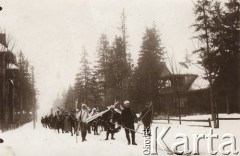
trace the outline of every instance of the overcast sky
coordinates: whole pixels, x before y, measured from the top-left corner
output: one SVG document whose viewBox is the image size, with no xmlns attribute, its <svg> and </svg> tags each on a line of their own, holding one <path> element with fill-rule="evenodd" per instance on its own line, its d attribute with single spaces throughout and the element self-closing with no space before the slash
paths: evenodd
<svg viewBox="0 0 240 156">
<path fill-rule="evenodd" d="M 50 108 L 53 100 L 60 91 L 64 88 L 68 88 L 69 85 L 74 83 L 74 79 L 75 75 L 78 70 L 82 46 L 84 45 L 88 52 L 90 60 L 93 61 L 96 56 L 96 47 L 98 39 L 102 33 L 106 33 L 111 43 L 115 35 L 121 35 L 117 28 L 120 24 L 120 16 L 123 9 L 125 9 L 125 13 L 127 17 L 127 32 L 129 36 L 128 40 L 129 44 L 128 51 L 132 53 L 133 58 L 136 62 L 143 35 L 146 27 L 152 26 L 153 20 L 160 31 L 163 44 L 169 53 L 175 53 L 176 59 L 181 60 L 185 55 L 186 50 L 190 52 L 194 49 L 191 38 L 193 34 L 193 29 L 189 26 L 194 23 L 193 8 L 192 0 L 1 0 L 0 4 L 3 9 L 0 13 L 0 27 L 13 37 L 16 43 L 15 52 L 22 50 L 29 60 L 31 64 L 35 66 L 36 74 L 37 87 L 39 91 L 38 99 L 40 107 L 40 113 L 46 112 L 50 112 Z"/>
</svg>

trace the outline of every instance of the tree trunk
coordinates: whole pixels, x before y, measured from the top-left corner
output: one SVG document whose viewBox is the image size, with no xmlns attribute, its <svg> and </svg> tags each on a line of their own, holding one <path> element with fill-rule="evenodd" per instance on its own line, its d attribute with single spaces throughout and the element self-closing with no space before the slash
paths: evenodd
<svg viewBox="0 0 240 156">
<path fill-rule="evenodd" d="M 230 114 L 230 110 L 229 99 L 228 95 L 226 93 L 225 101 L 226 99 L 226 108 L 227 114 Z"/>
<path fill-rule="evenodd" d="M 214 128 L 217 128 L 216 115 L 216 104 L 214 102 L 213 84 L 212 79 L 212 62 L 208 62 L 208 72 L 207 74 L 209 83 L 210 91 L 210 97 L 211 111 Z M 203 5 L 204 22 L 205 30 L 206 40 L 207 52 L 206 50 L 207 56 L 207 57 L 210 61 L 211 60 L 210 57 L 210 51 L 209 40 L 208 27 L 207 23 L 206 14 L 205 6 Z"/>
<path fill-rule="evenodd" d="M 214 101 L 214 97 L 213 93 L 212 84 L 210 80 L 210 97 L 211 111 L 212 119 L 214 128 L 217 128 L 216 117 L 215 106 Z"/>
<path fill-rule="evenodd" d="M 238 69 L 237 67 L 238 71 L 238 91 L 237 96 L 238 94 L 237 98 L 238 97 L 237 101 L 238 107 L 238 111 L 240 114 L 240 86 L 239 88 L 240 84 L 239 86 L 240 82 L 240 54 L 238 51 L 238 58 L 237 56 L 238 60 Z"/>
<path fill-rule="evenodd" d="M 178 109 L 179 122 L 181 126 L 181 112 L 180 99 L 182 97 L 177 97 Z"/>
</svg>

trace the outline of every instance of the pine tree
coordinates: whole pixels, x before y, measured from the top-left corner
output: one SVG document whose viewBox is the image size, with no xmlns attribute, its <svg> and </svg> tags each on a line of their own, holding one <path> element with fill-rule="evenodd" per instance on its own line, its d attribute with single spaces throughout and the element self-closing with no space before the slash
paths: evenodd
<svg viewBox="0 0 240 156">
<path fill-rule="evenodd" d="M 127 38 L 130 36 L 127 33 L 126 20 L 127 18 L 125 14 L 125 10 L 123 10 L 120 19 L 121 17 L 121 24 L 120 28 L 122 41 L 122 49 L 123 57 L 125 58 L 121 58 L 124 60 L 123 66 L 124 65 L 126 69 L 123 74 L 125 74 L 125 75 L 122 81 L 122 87 L 121 91 L 122 89 L 121 94 L 122 94 L 121 101 L 131 98 L 129 96 L 130 83 L 129 80 L 131 76 L 132 65 L 131 54 L 131 53 L 127 51 L 128 43 Z"/>
<path fill-rule="evenodd" d="M 19 96 L 19 99 L 20 103 L 17 109 L 20 113 L 20 118 L 21 122 L 23 120 L 23 116 L 22 115 L 24 111 L 26 113 L 32 111 L 34 108 L 35 110 L 35 104 L 33 100 L 33 98 L 36 99 L 36 95 L 35 93 L 36 91 L 34 87 L 34 82 L 32 82 L 32 79 L 33 75 L 31 75 L 30 70 L 30 66 L 28 60 L 27 60 L 22 52 L 19 53 L 19 54 L 17 63 L 19 68 L 19 87 L 17 92 Z"/>
<path fill-rule="evenodd" d="M 100 84 L 97 78 L 96 73 L 95 71 L 91 77 L 89 84 L 89 91 L 91 103 L 92 107 L 97 108 L 103 107 L 103 103 L 102 99 L 103 99 L 102 91 L 99 84 Z"/>
<path fill-rule="evenodd" d="M 140 52 L 138 61 L 138 65 L 136 73 L 137 74 L 136 78 L 138 90 L 137 91 L 139 95 L 140 96 L 138 97 L 143 105 L 145 101 L 146 102 L 152 101 L 155 105 L 158 101 L 158 83 L 160 71 L 160 62 L 163 57 L 164 53 L 164 48 L 161 41 L 159 33 L 155 25 L 154 24 L 152 28 L 146 28 L 146 31 L 142 39 L 142 44 Z"/>
<path fill-rule="evenodd" d="M 81 103 L 84 103 L 89 104 L 89 84 L 91 73 L 91 71 L 89 65 L 88 58 L 87 60 L 88 55 L 86 50 L 83 46 L 82 53 L 82 55 L 80 63 L 80 68 L 79 73 L 76 74 L 76 78 L 75 89 L 77 96 Z"/>
<path fill-rule="evenodd" d="M 66 99 L 65 100 L 64 105 L 67 110 L 75 110 L 75 101 L 76 97 L 74 89 L 72 86 L 70 86 L 66 95 Z"/>
<path fill-rule="evenodd" d="M 198 1 L 195 5 L 196 24 L 194 24 L 195 29 L 198 34 L 196 38 L 202 43 L 201 47 L 195 51 L 199 53 L 202 59 L 202 63 L 206 70 L 206 75 L 209 82 L 211 107 L 212 118 L 214 122 L 214 128 L 219 127 L 219 122 L 216 121 L 218 105 L 216 101 L 217 96 L 221 96 L 221 92 L 225 92 L 227 107 L 227 111 L 229 114 L 229 95 L 237 97 L 236 93 L 239 87 L 238 80 L 232 77 L 238 77 L 238 73 L 237 69 L 238 65 L 239 41 L 239 2 L 235 0 L 229 0 L 229 2 L 225 3 L 225 7 L 221 7 L 221 3 L 217 1 L 209 0 L 205 0 L 203 1 Z"/>
<path fill-rule="evenodd" d="M 104 102 L 108 102 L 106 100 L 107 98 L 108 88 L 110 88 L 110 82 L 109 82 L 111 74 L 109 71 L 110 57 L 109 59 L 110 51 L 110 47 L 106 34 L 102 34 L 99 40 L 97 50 L 98 54 L 98 58 L 96 72 L 96 78 L 97 78 L 99 82 L 98 82 L 100 86 L 99 86 L 101 91 L 104 96 Z"/>
<path fill-rule="evenodd" d="M 112 47 L 114 58 L 113 58 L 114 72 L 113 72 L 114 74 L 117 86 L 116 87 L 117 96 L 116 98 L 121 101 L 123 101 L 125 100 L 127 96 L 126 93 L 128 73 L 127 55 L 124 50 L 124 43 L 122 38 L 120 37 L 115 37 L 115 40 Z"/>
<path fill-rule="evenodd" d="M 108 105 L 112 102 L 115 97 L 115 78 L 113 73 L 114 65 L 114 58 L 113 51 L 109 44 L 106 34 L 102 34 L 99 40 L 98 45 L 97 51 L 98 53 L 98 59 L 97 64 L 98 62 L 98 67 L 96 68 L 96 72 L 95 76 L 98 81 L 100 94 L 103 96 L 103 103 L 107 105 Z"/>
<path fill-rule="evenodd" d="M 129 83 L 130 69 L 132 65 L 130 55 L 130 53 L 127 53 L 127 38 L 128 36 L 126 32 L 126 17 L 124 11 L 123 12 L 121 16 L 121 24 L 119 28 L 119 29 L 121 33 L 121 37 L 116 36 L 111 47 L 109 44 L 109 40 L 108 42 L 106 34 L 102 34 L 99 40 L 97 51 L 98 53 L 98 66 L 96 78 L 98 79 L 103 93 L 104 95 L 104 103 L 108 105 L 108 104 L 112 104 L 115 100 L 120 100 L 121 102 L 129 98 L 129 91 L 128 93 L 129 87 Z"/>
<path fill-rule="evenodd" d="M 194 51 L 199 53 L 202 59 L 202 63 L 206 70 L 206 75 L 209 82 L 210 93 L 210 97 L 211 109 L 212 119 L 214 122 L 214 127 L 216 128 L 218 127 L 216 117 L 217 119 L 217 107 L 215 99 L 214 89 L 213 86 L 213 82 L 216 76 L 216 74 L 213 69 L 214 67 L 214 47 L 211 42 L 214 35 L 211 30 L 213 26 L 212 20 L 213 6 L 213 1 L 211 0 L 204 0 L 202 1 L 198 0 L 195 5 L 194 8 L 194 12 L 196 16 L 196 22 L 193 26 L 195 27 L 195 31 L 199 33 L 196 37 L 198 40 L 202 42 L 202 46 L 198 50 Z"/>
<path fill-rule="evenodd" d="M 240 26 L 239 19 L 240 12 L 239 14 L 240 3 L 235 0 L 230 0 L 225 4 L 224 8 L 220 7 L 222 3 L 216 2 L 215 4 L 213 17 L 213 21 L 214 25 L 211 31 L 214 32 L 215 35 L 212 42 L 215 48 L 214 63 L 214 70 L 218 74 L 214 83 L 214 85 L 219 95 L 225 94 L 227 113 L 230 113 L 230 102 L 232 110 L 237 110 L 237 106 L 233 104 L 237 102 L 237 90 L 239 89 L 239 85 L 238 78 L 239 78 L 238 71 L 238 57 L 240 45 L 239 44 L 239 30 Z"/>
</svg>

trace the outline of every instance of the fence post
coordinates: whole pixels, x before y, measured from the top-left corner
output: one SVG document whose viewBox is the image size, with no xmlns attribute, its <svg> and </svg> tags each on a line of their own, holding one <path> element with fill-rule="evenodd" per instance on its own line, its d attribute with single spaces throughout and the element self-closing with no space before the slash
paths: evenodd
<svg viewBox="0 0 240 156">
<path fill-rule="evenodd" d="M 209 117 L 208 119 L 209 125 L 209 127 L 213 127 L 211 125 L 211 121 Z"/>
<path fill-rule="evenodd" d="M 170 124 L 169 114 L 169 112 L 167 116 L 168 124 Z"/>
</svg>

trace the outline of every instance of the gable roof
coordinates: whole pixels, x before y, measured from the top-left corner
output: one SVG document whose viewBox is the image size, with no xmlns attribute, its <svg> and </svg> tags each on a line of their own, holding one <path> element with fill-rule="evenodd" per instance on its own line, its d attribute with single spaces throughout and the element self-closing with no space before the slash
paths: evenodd
<svg viewBox="0 0 240 156">
<path fill-rule="evenodd" d="M 169 77 L 172 75 L 184 75 L 189 77 L 190 76 L 197 76 L 195 80 L 193 80 L 193 81 L 189 87 L 189 90 L 196 90 L 201 89 L 208 88 L 209 84 L 209 83 L 205 78 L 205 72 L 204 67 L 199 64 L 195 63 L 191 63 L 190 61 L 186 62 L 180 62 L 172 63 L 172 64 L 169 62 L 161 62 L 162 71 L 160 76 L 164 78 Z"/>
</svg>

